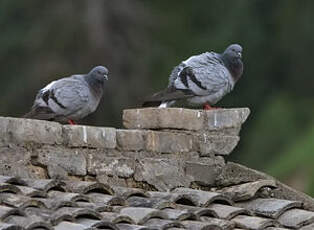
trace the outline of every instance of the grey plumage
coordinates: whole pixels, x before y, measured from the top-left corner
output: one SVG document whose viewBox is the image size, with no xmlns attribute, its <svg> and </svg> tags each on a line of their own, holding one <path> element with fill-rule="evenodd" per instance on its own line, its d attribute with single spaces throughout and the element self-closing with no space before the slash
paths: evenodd
<svg viewBox="0 0 314 230">
<path fill-rule="evenodd" d="M 146 100 L 143 106 L 149 106 L 170 107 L 176 100 L 185 99 L 192 105 L 208 104 L 213 105 L 219 101 L 224 96 L 232 90 L 235 84 L 239 79 L 243 72 L 243 64 L 241 60 L 242 51 L 242 47 L 236 43 L 227 47 L 227 49 L 221 54 L 213 52 L 207 52 L 193 56 L 182 62 L 174 68 L 170 76 L 167 89 L 155 94 Z"/>
<path fill-rule="evenodd" d="M 88 74 L 82 75 L 74 75 L 54 81 L 49 84 L 38 92 L 33 105 L 31 111 L 23 116 L 26 118 L 30 118 L 44 120 L 51 120 L 63 123 L 69 120 L 76 121 L 83 118 L 96 110 L 103 94 L 104 84 L 108 77 L 108 71 L 106 67 L 98 66 L 92 69 Z"/>
</svg>

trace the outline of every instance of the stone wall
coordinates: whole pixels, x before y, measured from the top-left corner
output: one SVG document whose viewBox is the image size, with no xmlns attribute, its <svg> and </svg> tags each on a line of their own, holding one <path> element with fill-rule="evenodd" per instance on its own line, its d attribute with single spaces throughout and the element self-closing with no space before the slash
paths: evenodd
<svg viewBox="0 0 314 230">
<path fill-rule="evenodd" d="M 0 117 L 0 175 L 15 175 L 34 178 L 55 178 L 85 180 L 96 180 L 113 183 L 119 185 L 134 187 L 149 187 L 150 189 L 164 191 L 181 186 L 189 187 L 214 185 L 216 180 L 222 172 L 225 162 L 223 156 L 230 154 L 239 141 L 239 133 L 242 124 L 247 118 L 250 110 L 246 108 L 234 109 L 220 109 L 208 111 L 204 111 L 176 108 L 162 109 L 147 108 L 139 109 L 125 110 L 123 114 L 123 123 L 126 129 L 118 129 L 106 127 L 77 126 L 63 125 L 53 122 L 16 118 Z"/>
</svg>

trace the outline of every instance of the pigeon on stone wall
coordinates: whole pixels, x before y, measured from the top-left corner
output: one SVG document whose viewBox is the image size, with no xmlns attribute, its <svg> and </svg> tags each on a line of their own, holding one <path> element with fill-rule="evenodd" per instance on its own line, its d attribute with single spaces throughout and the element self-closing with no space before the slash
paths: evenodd
<svg viewBox="0 0 314 230">
<path fill-rule="evenodd" d="M 88 115 L 96 110 L 103 94 L 105 80 L 108 80 L 108 68 L 101 66 L 96 66 L 88 74 L 80 75 L 74 75 L 54 81 L 49 84 L 38 92 L 35 100 L 30 112 L 24 115 L 24 118 L 30 118 L 44 120 L 57 121 L 63 123 L 68 122 L 72 124 Z"/>
<path fill-rule="evenodd" d="M 243 64 L 241 59 L 242 55 L 242 47 L 237 44 L 232 44 L 221 54 L 213 52 L 206 52 L 199 55 L 192 56 L 175 67 L 170 75 L 168 87 L 164 90 L 157 93 L 150 97 L 144 102 L 143 107 L 158 106 L 161 108 L 169 107 L 178 100 L 185 99 L 192 105 L 203 105 L 204 109 L 212 109 L 211 105 L 216 103 L 224 96 L 232 90 L 235 84 L 240 78 L 243 72 Z"/>
</svg>

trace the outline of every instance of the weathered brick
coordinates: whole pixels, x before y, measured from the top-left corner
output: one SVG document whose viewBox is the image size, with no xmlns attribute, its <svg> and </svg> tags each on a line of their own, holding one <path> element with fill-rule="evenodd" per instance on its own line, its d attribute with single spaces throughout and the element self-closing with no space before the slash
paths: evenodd
<svg viewBox="0 0 314 230">
<path fill-rule="evenodd" d="M 184 164 L 181 160 L 167 159 L 142 159 L 136 164 L 136 168 L 134 178 L 136 181 L 146 183 L 160 191 L 168 191 L 174 188 L 179 187 L 188 187 L 193 177 L 185 175 L 184 168 Z"/>
<path fill-rule="evenodd" d="M 145 108 L 141 109 L 131 109 L 123 111 L 123 123 L 126 128 L 131 129 L 179 129 L 196 131 L 205 129 L 215 131 L 215 130 L 232 129 L 237 130 L 247 118 L 250 112 L 249 108 L 223 109 L 217 109 L 208 111 L 202 110 L 197 110 L 178 108 Z"/>
<path fill-rule="evenodd" d="M 112 159 L 121 158 L 122 156 L 121 152 L 119 150 L 113 149 L 104 149 L 100 150 L 98 149 L 94 149 L 92 150 L 90 149 L 86 151 L 87 153 L 87 171 L 89 175 L 96 175 L 96 171 L 99 170 L 97 169 L 103 166 L 103 162 L 107 162 L 108 159 Z"/>
<path fill-rule="evenodd" d="M 80 150 L 54 146 L 46 146 L 39 149 L 37 149 L 38 159 L 37 158 L 38 163 L 39 163 L 46 166 L 51 166 L 50 169 L 55 168 L 57 168 L 52 166 L 57 166 L 63 168 L 68 174 L 73 175 L 78 175 L 83 176 L 87 174 L 87 163 L 85 155 Z M 52 175 L 52 172 L 49 172 L 50 175 Z"/>
<path fill-rule="evenodd" d="M 202 158 L 197 162 L 193 162 L 189 161 L 185 163 L 185 169 L 186 175 L 193 178 L 192 181 L 204 186 L 213 185 L 215 182 L 216 178 L 221 172 L 225 164 L 223 158 L 219 157 L 215 157 L 210 158 Z"/>
<path fill-rule="evenodd" d="M 65 141 L 69 147 L 83 147 L 104 148 L 115 148 L 116 146 L 116 128 L 100 127 L 84 126 L 78 125 L 74 125 L 76 126 L 64 126 L 63 129 Z"/>
<path fill-rule="evenodd" d="M 91 175 L 105 175 L 110 177 L 129 178 L 133 176 L 135 168 L 135 163 L 136 165 L 135 159 L 120 157 L 103 157 L 101 161 L 100 158 L 94 157 L 91 155 L 89 155 L 88 164 L 88 173 Z"/>
<path fill-rule="evenodd" d="M 4 127 L 5 133 L 1 132 L 0 134 L 4 135 L 4 139 L 12 141 L 18 143 L 24 143 L 31 142 L 43 144 L 61 144 L 63 140 L 62 139 L 62 127 L 60 124 L 53 122 L 37 120 L 30 119 L 8 118 L 3 118 L 2 116 L 0 124 L 1 128 Z"/>
<path fill-rule="evenodd" d="M 196 139 L 195 137 L 197 151 L 199 151 L 201 156 L 222 155 L 226 155 L 230 154 L 237 145 L 239 141 L 240 138 L 237 136 L 225 136 L 209 135 L 205 132 L 201 134 L 196 135 Z"/>
<path fill-rule="evenodd" d="M 167 108 L 163 109 L 155 108 L 146 108 L 142 109 L 131 109 L 123 111 L 123 124 L 126 128 L 131 129 L 174 129 L 195 130 L 199 130 L 203 128 L 204 122 L 204 114 L 202 111 L 189 109 L 177 108 Z"/>
<path fill-rule="evenodd" d="M 128 130 L 118 129 L 117 132 L 117 146 L 123 150 L 132 150 L 136 151 L 145 149 L 145 136 L 147 133 L 147 131 L 139 130 Z"/>
<path fill-rule="evenodd" d="M 0 142 L 7 142 L 9 137 L 7 134 L 8 134 L 8 129 L 9 119 L 5 117 L 0 117 Z"/>
<path fill-rule="evenodd" d="M 205 111 L 205 121 L 206 119 L 205 129 L 210 130 L 220 130 L 233 128 L 240 127 L 245 121 L 249 115 L 251 111 L 247 108 L 237 108 L 235 109 L 217 109 L 213 110 Z"/>
<path fill-rule="evenodd" d="M 163 132 L 155 131 L 150 131 L 147 133 L 146 140 L 146 149 L 149 151 L 165 153 L 174 153 L 187 152 L 192 150 L 193 146 L 193 138 L 191 135 L 180 133 Z"/>
</svg>

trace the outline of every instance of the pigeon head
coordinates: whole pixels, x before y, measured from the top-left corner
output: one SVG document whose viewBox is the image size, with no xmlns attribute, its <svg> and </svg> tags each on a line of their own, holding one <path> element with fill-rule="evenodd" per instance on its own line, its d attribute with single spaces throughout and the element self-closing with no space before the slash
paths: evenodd
<svg viewBox="0 0 314 230">
<path fill-rule="evenodd" d="M 243 64 L 241 59 L 242 57 L 242 48 L 240 45 L 236 44 L 231 44 L 233 45 L 228 46 L 222 55 L 222 59 L 224 63 L 230 72 L 235 82 L 242 76 L 243 70 Z"/>
<path fill-rule="evenodd" d="M 96 66 L 86 75 L 85 76 L 85 80 L 93 90 L 98 91 L 101 95 L 105 84 L 105 80 L 108 80 L 108 74 L 109 72 L 107 68 L 103 66 Z"/>
<path fill-rule="evenodd" d="M 104 80 L 108 80 L 108 74 L 109 72 L 107 68 L 103 66 L 97 66 L 93 68 L 88 75 L 89 75 L 94 79 L 101 82 L 104 82 Z"/>
<path fill-rule="evenodd" d="M 223 56 L 224 56 L 231 59 L 237 59 L 237 58 L 241 59 L 242 55 L 242 47 L 240 45 L 236 44 L 231 44 L 233 45 L 228 46 L 226 50 L 224 51 Z"/>
</svg>

